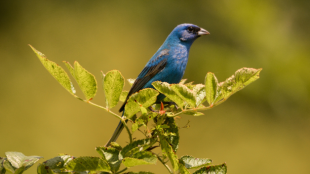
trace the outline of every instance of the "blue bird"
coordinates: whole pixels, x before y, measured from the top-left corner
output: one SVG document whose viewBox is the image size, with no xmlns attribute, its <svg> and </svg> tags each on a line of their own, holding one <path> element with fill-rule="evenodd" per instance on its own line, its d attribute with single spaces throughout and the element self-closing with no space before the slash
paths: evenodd
<svg viewBox="0 0 310 174">
<path fill-rule="evenodd" d="M 119 111 L 124 113 L 124 109 L 129 96 L 138 91 L 145 88 L 154 88 L 151 83 L 155 81 L 160 81 L 170 83 L 170 84 L 179 83 L 183 76 L 185 71 L 188 60 L 189 50 L 192 44 L 196 39 L 202 35 L 210 34 L 208 31 L 193 24 L 181 24 L 176 27 L 173 30 L 169 35 L 163 44 L 148 62 L 133 84 L 124 103 Z M 124 127 L 123 123 L 120 121 L 114 133 L 111 138 L 106 145 L 106 148 L 111 142 L 115 142 L 120 134 Z M 157 103 L 164 99 L 164 94 L 158 95 L 156 103 Z"/>
</svg>

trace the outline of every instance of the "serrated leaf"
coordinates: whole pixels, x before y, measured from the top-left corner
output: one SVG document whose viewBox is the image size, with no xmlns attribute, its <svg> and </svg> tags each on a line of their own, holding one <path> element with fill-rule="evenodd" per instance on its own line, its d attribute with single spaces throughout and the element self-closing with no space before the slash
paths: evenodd
<svg viewBox="0 0 310 174">
<path fill-rule="evenodd" d="M 200 105 L 201 107 L 202 103 L 204 103 L 206 100 L 206 92 L 204 87 L 203 89 L 202 89 L 196 93 L 196 106 L 198 109 Z"/>
<path fill-rule="evenodd" d="M 188 79 L 183 79 L 178 83 L 181 84 L 185 84 L 185 83 L 187 80 Z"/>
<path fill-rule="evenodd" d="M 213 73 L 209 72 L 210 73 L 207 73 L 205 80 L 205 84 L 206 98 L 207 102 L 208 100 L 209 105 L 212 105 L 215 99 L 217 91 L 218 85 L 218 81 L 216 77 Z"/>
<path fill-rule="evenodd" d="M 107 72 L 104 79 L 104 86 L 103 86 L 105 94 L 107 108 L 112 108 L 116 106 L 118 102 L 124 86 L 124 79 L 121 73 L 117 70 L 112 70 L 108 72 Z"/>
<path fill-rule="evenodd" d="M 127 79 L 128 83 L 129 81 L 130 86 L 132 86 L 136 79 Z"/>
<path fill-rule="evenodd" d="M 178 158 L 176 154 L 173 150 L 172 146 L 171 146 L 163 135 L 158 136 L 160 137 L 160 141 L 161 147 L 163 153 L 167 154 L 168 157 L 173 167 L 174 171 L 177 171 L 179 169 L 178 165 L 179 163 Z"/>
<path fill-rule="evenodd" d="M 86 99 L 87 100 L 91 100 L 96 95 L 97 89 L 97 83 L 95 78 L 94 75 L 93 75 L 85 69 L 76 61 L 74 63 L 74 72 L 75 76 L 74 76 L 78 84 L 84 95 Z"/>
<path fill-rule="evenodd" d="M 35 53 L 43 65 L 54 78 L 70 93 L 73 95 L 75 94 L 75 90 L 73 85 L 68 75 L 64 70 L 64 69 L 54 62 L 47 59 L 45 55 L 30 45 L 29 45 L 31 48 Z"/>
<path fill-rule="evenodd" d="M 121 162 L 121 160 L 119 160 L 119 150 L 115 149 L 116 148 L 106 147 L 97 147 L 96 150 L 101 156 L 107 160 L 111 168 L 111 171 L 115 173 L 117 170 L 118 172 Z"/>
<path fill-rule="evenodd" d="M 66 166 L 64 167 L 68 170 L 77 172 L 90 171 L 101 171 L 110 172 L 111 170 L 110 166 L 109 166 L 108 162 L 101 158 L 97 157 L 78 157 L 68 162 Z"/>
<path fill-rule="evenodd" d="M 168 98 L 174 102 L 181 108 L 183 108 L 184 103 L 181 97 L 178 96 L 174 90 L 173 91 L 169 83 L 157 81 L 153 82 L 152 84 L 156 90 L 157 90 L 161 93 L 163 94 Z"/>
<path fill-rule="evenodd" d="M 152 138 L 147 138 L 149 139 L 144 139 L 135 141 L 129 144 L 123 148 L 120 154 L 121 154 L 122 158 L 119 159 L 121 159 L 125 157 L 130 157 L 134 154 L 138 152 L 143 151 L 147 149 L 153 145 L 155 142 L 156 144 L 156 139 Z"/>
<path fill-rule="evenodd" d="M 176 134 L 174 135 L 168 135 L 167 140 L 168 142 L 172 147 L 175 152 L 177 151 L 179 143 L 179 131 L 178 127 L 175 122 L 174 118 L 167 118 L 164 124 L 166 124 L 170 127 L 164 130 L 166 132 Z"/>
<path fill-rule="evenodd" d="M 122 163 L 127 167 L 131 167 L 140 165 L 155 164 L 156 164 L 157 161 L 157 157 L 150 152 L 144 151 L 143 151 L 135 153 L 132 157 L 127 157 L 122 160 Z"/>
<path fill-rule="evenodd" d="M 25 167 L 24 170 L 26 170 L 39 160 L 40 158 L 44 158 L 43 157 L 37 156 L 25 156 L 23 153 L 19 152 L 5 152 L 7 159 L 12 165 L 14 167 L 17 169 L 21 167 Z"/>
<path fill-rule="evenodd" d="M 130 91 L 122 91 L 122 92 L 120 96 L 119 101 L 124 102 L 125 102 L 126 99 L 129 92 Z"/>
<path fill-rule="evenodd" d="M 223 82 L 219 83 L 218 88 L 216 99 L 216 102 L 221 100 L 224 99 L 224 100 L 228 98 L 233 94 L 242 89 L 246 86 L 253 82 L 259 78 L 259 73 L 260 73 L 262 69 L 245 68 L 241 68 L 235 72 L 235 74 L 230 77 Z"/>
<path fill-rule="evenodd" d="M 188 89 L 193 90 L 193 89 L 195 86 L 194 84 L 193 86 L 193 81 L 185 84 L 184 84 Z"/>
<path fill-rule="evenodd" d="M 179 161 L 183 163 L 187 169 L 193 169 L 201 167 L 208 165 L 212 163 L 212 160 L 211 159 L 203 158 L 195 158 L 191 156 L 185 155 L 187 156 L 182 156 Z"/>
<path fill-rule="evenodd" d="M 159 95 L 158 91 L 155 90 L 150 88 L 146 88 L 141 90 L 137 93 L 132 94 L 129 98 L 126 105 L 125 106 L 125 114 L 130 120 L 130 118 L 141 110 L 141 107 L 147 108 L 156 102 L 157 96 Z"/>
<path fill-rule="evenodd" d="M 191 174 L 184 165 L 185 164 L 179 163 L 179 170 L 181 174 Z"/>
<path fill-rule="evenodd" d="M 181 98 L 188 103 L 191 107 L 195 107 L 196 105 L 196 97 L 193 91 L 188 88 L 184 85 L 176 84 L 172 84 L 171 87 L 172 90 Z"/>
<path fill-rule="evenodd" d="M 227 172 L 227 167 L 225 162 L 224 164 L 211 166 L 203 167 L 193 173 L 194 174 L 212 174 L 210 173 L 215 174 L 226 174 Z"/>
</svg>

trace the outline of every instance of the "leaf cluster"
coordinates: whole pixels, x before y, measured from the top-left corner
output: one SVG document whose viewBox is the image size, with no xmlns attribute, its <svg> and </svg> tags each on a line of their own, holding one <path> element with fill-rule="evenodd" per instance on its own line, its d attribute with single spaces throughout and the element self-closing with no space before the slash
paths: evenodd
<svg viewBox="0 0 310 174">
<path fill-rule="evenodd" d="M 97 90 L 97 81 L 93 75 L 81 66 L 78 62 L 74 62 L 74 67 L 67 62 L 63 62 L 77 83 L 85 97 L 85 99 L 78 97 L 74 86 L 65 70 L 55 63 L 49 60 L 40 52 L 30 46 L 44 66 L 53 77 L 71 94 L 78 99 L 94 106 L 101 108 L 122 121 L 128 133 L 130 143 L 122 147 L 114 141 L 107 147 L 96 147 L 96 151 L 99 153 L 100 157 L 75 157 L 63 154 L 54 158 L 48 160 L 39 165 L 37 169 L 37 174 L 58 173 L 74 173 L 78 174 L 95 173 L 121 173 L 134 166 L 156 164 L 158 160 L 166 167 L 169 173 L 178 172 L 182 174 L 190 174 L 192 169 L 197 169 L 192 173 L 197 174 L 211 173 L 218 174 L 225 174 L 227 171 L 226 163 L 218 165 L 211 165 L 212 160 L 205 158 L 197 158 L 187 155 L 179 158 L 177 154 L 180 139 L 179 128 L 175 120 L 176 117 L 182 114 L 197 116 L 205 115 L 201 111 L 210 109 L 224 102 L 233 94 L 259 78 L 260 69 L 246 68 L 241 68 L 223 82 L 219 82 L 213 73 L 207 73 L 204 84 L 193 84 L 193 82 L 186 83 L 186 79 L 184 79 L 178 84 L 170 84 L 158 81 L 152 83 L 154 88 L 143 89 L 138 92 L 133 94 L 125 101 L 129 92 L 123 89 L 126 80 L 118 70 L 113 70 L 106 73 L 102 73 L 102 81 L 105 98 L 105 106 L 100 106 L 90 101 L 95 97 Z M 13 173 L 21 173 L 35 163 L 40 157 L 26 157 L 17 152 L 8 152 L 7 157 L 0 159 L 0 174 L 6 171 Z M 110 110 L 118 104 L 119 101 L 126 102 L 125 109 L 123 117 Z M 138 130 L 145 135 L 144 139 L 133 141 L 132 134 Z M 155 103 L 159 94 L 164 94 L 166 97 L 162 103 Z M 157 154 L 152 150 L 160 146 L 161 153 Z M 131 86 L 135 79 L 127 79 Z M 146 128 L 144 132 L 139 129 L 143 126 Z M 131 128 L 127 125 L 127 121 L 131 122 Z M 172 168 L 171 170 L 167 162 L 170 161 Z M 142 174 L 150 172 L 138 172 Z M 122 164 L 124 168 L 120 170 Z M 203 103 L 207 103 L 206 107 Z M 155 123 L 150 125 L 151 122 Z"/>
</svg>

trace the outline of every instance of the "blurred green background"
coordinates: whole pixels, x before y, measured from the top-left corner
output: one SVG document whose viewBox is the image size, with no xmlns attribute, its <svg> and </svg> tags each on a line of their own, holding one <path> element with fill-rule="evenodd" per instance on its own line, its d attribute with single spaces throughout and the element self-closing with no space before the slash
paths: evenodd
<svg viewBox="0 0 310 174">
<path fill-rule="evenodd" d="M 245 0 L 193 1 L 98 1 L 64 0 L 42 1 L 15 1 L 1 0 L 0 5 L 0 77 L 1 81 L 0 122 L 0 157 L 7 151 L 19 151 L 27 155 L 35 155 L 44 156 L 44 161 L 61 153 L 66 153 L 76 156 L 98 156 L 94 147 L 104 145 L 116 127 L 118 120 L 104 111 L 77 100 L 61 87 L 45 69 L 27 44 L 31 44 L 49 58 L 64 67 L 63 60 L 71 62 L 75 60 L 96 76 L 99 83 L 99 90 L 93 101 L 104 106 L 104 98 L 100 76 L 100 70 L 106 72 L 113 69 L 119 69 L 126 78 L 136 78 L 148 60 L 157 50 L 174 27 L 181 23 L 193 23 L 208 30 L 212 34 L 198 39 L 192 46 L 187 69 L 184 77 L 196 83 L 203 83 L 206 72 L 214 72 L 220 81 L 223 81 L 238 69 L 244 67 L 263 68 L 260 79 L 236 94 L 220 106 L 205 112 L 205 116 L 200 117 L 184 116 L 177 122 L 183 127 L 189 119 L 191 128 L 180 130 L 181 136 L 178 155 L 192 155 L 196 157 L 207 157 L 213 159 L 214 164 L 227 163 L 229 173 L 249 173 L 253 174 L 268 173 L 310 173 L 310 112 L 309 105 L 310 73 L 309 69 L 310 61 L 310 15 L 309 11 L 310 1 L 285 1 L 277 0 L 249 1 Z M 132 167 L 132 171 L 144 170 L 159 173 L 167 173 L 164 167 L 159 163 L 155 166 Z M 124 146 L 128 138 L 124 131 L 118 141 Z M 33 167 L 25 173 L 35 173 L 37 167 Z M 141 137 L 137 131 L 135 137 Z M 124 88 L 129 89 L 128 82 Z M 82 96 L 81 91 L 77 93 Z"/>
</svg>

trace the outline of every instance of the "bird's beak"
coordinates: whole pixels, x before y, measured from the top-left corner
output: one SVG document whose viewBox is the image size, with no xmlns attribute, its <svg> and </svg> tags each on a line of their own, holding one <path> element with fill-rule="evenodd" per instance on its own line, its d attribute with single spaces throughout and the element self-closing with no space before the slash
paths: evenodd
<svg viewBox="0 0 310 174">
<path fill-rule="evenodd" d="M 198 35 L 206 35 L 210 34 L 208 31 L 202 28 L 200 28 L 199 32 L 198 30 Z"/>
</svg>

